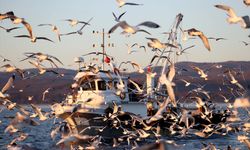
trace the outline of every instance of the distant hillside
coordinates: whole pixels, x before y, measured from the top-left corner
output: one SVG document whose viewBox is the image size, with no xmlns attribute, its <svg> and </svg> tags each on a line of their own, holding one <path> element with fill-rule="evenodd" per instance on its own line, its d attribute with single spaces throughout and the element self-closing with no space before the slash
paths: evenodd
<svg viewBox="0 0 250 150">
<path fill-rule="evenodd" d="M 249 90 L 250 86 L 250 62 L 240 61 L 227 61 L 229 62 L 213 63 L 205 63 L 185 62 L 181 62 L 176 64 L 176 70 L 177 74 L 175 77 L 174 81 L 176 85 L 175 88 L 175 92 L 178 99 L 188 94 L 189 91 L 196 88 L 195 84 L 205 85 L 203 89 L 210 91 L 211 99 L 218 101 L 223 100 L 216 94 L 222 93 L 231 97 L 232 93 L 229 93 L 229 89 L 222 84 L 229 84 L 227 78 L 223 74 L 226 70 L 230 69 L 234 70 L 235 77 L 245 88 Z M 65 99 L 66 95 L 70 92 L 70 86 L 73 82 L 73 78 L 77 72 L 75 70 L 63 69 L 62 68 L 55 70 L 61 74 L 64 74 L 64 76 L 60 77 L 52 73 L 47 73 L 44 75 L 35 77 L 31 79 L 22 80 L 18 75 L 14 83 L 14 88 L 7 92 L 11 95 L 12 100 L 21 103 L 30 103 L 28 99 L 29 96 L 33 96 L 32 103 L 49 103 L 58 102 Z M 208 80 L 206 81 L 200 79 L 198 74 L 190 66 L 196 66 L 201 68 L 205 70 L 209 68 L 208 75 Z M 144 83 L 147 77 L 138 73 L 133 72 L 128 74 L 130 78 L 140 84 Z M 10 73 L 0 72 L 0 87 L 3 87 L 6 82 L 11 75 Z M 159 75 L 161 72 L 162 67 L 155 67 L 151 69 Z M 47 88 L 51 88 L 46 95 L 45 101 L 42 101 L 42 94 Z M 192 83 L 189 87 L 185 87 L 183 82 L 179 79 L 184 79 Z M 38 71 L 35 69 L 27 69 L 25 74 L 33 72 L 35 73 Z M 157 77 L 154 82 L 157 83 Z"/>
</svg>

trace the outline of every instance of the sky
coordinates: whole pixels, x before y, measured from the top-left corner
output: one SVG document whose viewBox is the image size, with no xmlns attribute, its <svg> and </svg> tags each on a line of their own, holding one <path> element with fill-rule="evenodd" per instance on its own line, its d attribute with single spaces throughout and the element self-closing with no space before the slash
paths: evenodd
<svg viewBox="0 0 250 150">
<path fill-rule="evenodd" d="M 144 4 L 140 6 L 126 6 L 119 8 L 115 0 L 76 0 L 72 1 L 66 0 L 27 0 L 23 1 L 17 0 L 0 0 L 0 13 L 4 13 L 8 11 L 13 11 L 16 16 L 23 18 L 33 27 L 33 33 L 37 36 L 45 36 L 56 42 L 52 43 L 43 40 L 32 43 L 29 39 L 23 38 L 14 38 L 13 36 L 24 34 L 28 34 L 27 31 L 22 25 L 14 25 L 8 20 L 0 21 L 0 26 L 8 28 L 16 26 L 23 27 L 10 33 L 6 32 L 0 28 L 0 55 L 1 55 L 13 61 L 10 63 L 20 68 L 29 68 L 34 67 L 26 61 L 20 62 L 21 59 L 25 58 L 24 52 L 40 52 L 55 56 L 65 64 L 58 67 L 77 69 L 77 65 L 73 62 L 74 58 L 92 52 L 102 51 L 101 44 L 102 39 L 101 34 L 93 34 L 93 30 L 101 32 L 104 27 L 106 32 L 116 23 L 111 13 L 120 14 L 126 11 L 126 13 L 121 20 L 126 20 L 129 25 L 136 25 L 145 21 L 154 21 L 162 27 L 155 29 L 147 28 L 143 28 L 152 34 L 150 35 L 143 33 L 137 33 L 129 37 L 119 34 L 122 30 L 118 29 L 106 40 L 106 44 L 111 43 L 115 43 L 113 48 L 106 47 L 107 54 L 114 56 L 117 63 L 129 60 L 137 62 L 143 67 L 147 66 L 154 54 L 149 47 L 145 53 L 142 49 L 136 49 L 139 51 L 129 55 L 125 43 L 132 45 L 135 42 L 146 46 L 148 41 L 145 37 L 157 38 L 163 42 L 167 42 L 167 36 L 162 34 L 164 32 L 169 32 L 177 14 L 182 13 L 184 17 L 181 26 L 184 29 L 196 28 L 201 31 L 208 37 L 222 37 L 228 40 L 218 41 L 210 40 L 211 52 L 205 49 L 200 39 L 191 39 L 184 42 L 180 40 L 179 41 L 183 48 L 196 44 L 194 48 L 187 50 L 188 54 L 183 55 L 178 58 L 178 61 L 213 62 L 232 61 L 250 61 L 250 45 L 246 46 L 240 41 L 245 41 L 250 43 L 250 30 L 241 28 L 239 24 L 228 24 L 226 21 L 227 16 L 225 11 L 215 8 L 214 5 L 221 4 L 231 6 L 239 16 L 250 15 L 250 8 L 243 4 L 243 0 L 218 0 L 214 1 L 210 0 L 127 0 L 127 2 L 132 2 Z M 36 25 L 48 23 L 56 25 L 62 34 L 78 30 L 82 26 L 71 27 L 64 19 L 76 19 L 84 21 L 88 21 L 92 16 L 91 26 L 86 26 L 83 30 L 83 35 L 75 35 L 63 36 L 61 42 L 58 41 L 56 35 L 52 32 L 49 26 L 40 27 Z M 85 62 L 89 62 L 92 57 L 84 57 Z M 1 66 L 7 63 L 0 62 Z M 95 43 L 95 48 L 92 47 Z"/>
</svg>

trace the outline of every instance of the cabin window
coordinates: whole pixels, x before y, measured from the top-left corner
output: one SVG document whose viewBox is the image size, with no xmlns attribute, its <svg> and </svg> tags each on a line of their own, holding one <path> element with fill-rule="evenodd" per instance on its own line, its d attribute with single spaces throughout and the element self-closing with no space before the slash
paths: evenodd
<svg viewBox="0 0 250 150">
<path fill-rule="evenodd" d="M 117 83 L 119 82 L 115 81 L 114 82 L 114 86 L 116 90 L 117 88 Z"/>
<path fill-rule="evenodd" d="M 91 82 L 87 82 L 83 84 L 82 84 L 81 88 L 82 86 L 82 90 L 86 91 L 87 90 L 96 90 L 95 82 L 93 81 Z"/>
<path fill-rule="evenodd" d="M 108 81 L 107 85 L 107 89 L 113 89 L 113 85 L 112 81 Z"/>
<path fill-rule="evenodd" d="M 106 90 L 106 82 L 103 80 L 97 82 L 98 84 L 98 89 L 101 90 Z"/>
</svg>

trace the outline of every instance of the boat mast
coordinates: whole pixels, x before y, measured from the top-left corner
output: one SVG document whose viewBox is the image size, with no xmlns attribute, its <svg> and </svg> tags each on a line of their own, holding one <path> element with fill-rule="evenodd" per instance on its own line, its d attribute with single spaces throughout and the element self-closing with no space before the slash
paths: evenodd
<svg viewBox="0 0 250 150">
<path fill-rule="evenodd" d="M 106 45 L 105 39 L 106 41 L 105 35 L 109 36 L 107 37 L 110 38 L 110 34 L 106 33 L 104 28 L 103 27 L 102 32 L 100 32 L 102 39 L 101 43 L 102 51 L 102 70 L 106 69 L 105 68 L 105 62 L 106 48 L 105 43 Z M 114 43 L 108 43 L 108 45 L 106 46 L 110 47 L 114 47 Z M 93 34 L 99 34 L 99 31 L 93 31 Z M 97 44 L 93 44 L 93 47 L 97 46 L 95 45 Z"/>
</svg>

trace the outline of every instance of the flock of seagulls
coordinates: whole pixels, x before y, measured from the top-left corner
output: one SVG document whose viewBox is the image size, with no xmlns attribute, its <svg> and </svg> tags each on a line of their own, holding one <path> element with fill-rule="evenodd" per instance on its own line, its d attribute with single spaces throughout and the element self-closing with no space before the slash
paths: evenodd
<svg viewBox="0 0 250 150">
<path fill-rule="evenodd" d="M 11 88 L 15 88 L 14 83 L 16 79 L 15 73 L 19 74 L 22 80 L 28 80 L 37 76 L 41 76 L 51 72 L 59 77 L 65 76 L 55 70 L 59 65 L 64 65 L 61 60 L 54 56 L 40 52 L 28 52 L 24 53 L 25 58 L 19 61 L 26 61 L 38 70 L 38 74 L 28 73 L 12 64 L 10 60 L 0 55 L 4 64 L 0 68 L 12 75 L 0 91 L 0 104 L 6 107 L 10 111 L 15 109 L 18 111 L 4 131 L 7 134 L 20 134 L 8 144 L 7 148 L 17 147 L 19 141 L 24 141 L 30 136 L 22 131 L 25 126 L 39 126 L 40 122 L 55 119 L 54 127 L 51 132 L 51 138 L 55 140 L 56 135 L 60 135 L 60 140 L 55 144 L 67 146 L 71 149 L 98 149 L 102 145 L 110 145 L 108 141 L 102 134 L 107 130 L 120 130 L 123 135 L 112 137 L 112 147 L 118 147 L 126 142 L 129 149 L 165 149 L 169 147 L 176 148 L 186 146 L 176 144 L 177 142 L 164 139 L 168 136 L 184 137 L 195 136 L 203 138 L 208 138 L 216 134 L 223 136 L 232 133 L 238 134 L 238 140 L 246 145 L 249 150 L 250 146 L 250 140 L 248 136 L 250 129 L 248 120 L 241 120 L 238 115 L 238 110 L 243 107 L 249 115 L 248 107 L 250 107 L 250 101 L 246 98 L 236 98 L 243 97 L 247 91 L 244 86 L 240 83 L 234 71 L 229 69 L 223 72 L 222 78 L 226 80 L 225 87 L 231 90 L 232 98 L 220 92 L 219 97 L 223 98 L 226 105 L 226 110 L 217 110 L 212 100 L 211 92 L 205 90 L 204 85 L 197 85 L 187 79 L 178 79 L 183 82 L 185 87 L 190 87 L 195 86 L 184 98 L 195 102 L 195 110 L 191 110 L 180 107 L 179 99 L 176 95 L 175 86 L 177 79 L 178 72 L 176 69 L 176 57 L 183 55 L 189 49 L 196 45 L 193 45 L 183 49 L 181 43 L 176 43 L 177 33 L 173 31 L 164 34 L 169 35 L 168 42 L 164 42 L 154 37 L 144 37 L 148 40 L 147 47 L 136 43 L 127 45 L 129 55 L 137 51 L 130 50 L 143 48 L 145 52 L 148 47 L 155 54 L 147 67 L 149 68 L 164 58 L 164 68 L 161 74 L 159 74 L 150 69 L 147 70 L 135 61 L 130 60 L 123 62 L 117 67 L 114 57 L 106 53 L 96 52 L 92 52 L 82 55 L 84 57 L 91 55 L 97 56 L 101 55 L 105 56 L 105 62 L 111 69 L 105 73 L 112 79 L 111 73 L 116 74 L 119 78 L 115 94 L 121 96 L 125 91 L 125 86 L 121 78 L 122 74 L 123 66 L 130 65 L 137 72 L 141 74 L 149 74 L 153 77 L 157 76 L 160 87 L 166 86 L 161 92 L 158 88 L 153 88 L 150 94 L 158 95 L 156 99 L 146 93 L 147 88 L 130 79 L 128 80 L 135 88 L 130 91 L 136 94 L 143 95 L 143 99 L 147 105 L 148 117 L 144 117 L 130 112 L 123 111 L 121 106 L 114 103 L 112 107 L 108 108 L 103 116 L 91 118 L 91 120 L 99 120 L 105 125 L 101 128 L 97 128 L 93 126 L 89 126 L 78 133 L 73 133 L 66 119 L 61 121 L 57 120 L 56 112 L 60 111 L 64 102 L 51 105 L 51 112 L 45 112 L 37 105 L 30 103 L 32 110 L 28 110 L 20 105 L 14 102 L 8 92 Z M 107 33 L 112 34 L 120 27 L 123 31 L 120 33 L 129 36 L 141 32 L 151 35 L 144 27 L 155 29 L 160 28 L 160 24 L 150 21 L 146 21 L 134 26 L 129 25 L 126 21 L 120 19 L 127 13 L 124 12 L 118 16 L 112 12 L 116 23 Z M 14 24 L 22 24 L 27 31 L 28 35 L 18 35 L 13 37 L 18 38 L 28 38 L 34 43 L 38 40 L 54 41 L 46 37 L 35 36 L 33 32 L 32 27 L 24 18 L 17 17 L 13 11 L 0 14 L 0 21 L 8 19 Z M 202 40 L 204 46 L 208 51 L 212 50 L 208 39 L 221 40 L 228 40 L 219 36 L 218 38 L 212 37 L 207 38 L 203 32 L 193 28 L 184 30 L 179 27 L 182 19 L 178 18 L 175 27 L 176 31 L 180 29 L 182 36 L 182 40 L 185 41 L 197 36 Z M 77 34 L 82 35 L 85 27 L 90 26 L 91 18 L 87 21 L 80 21 L 76 19 L 64 19 L 72 26 L 83 25 L 76 31 L 62 34 L 55 24 L 39 24 L 38 26 L 43 27 L 50 26 L 55 33 L 60 43 L 62 36 Z M 239 23 L 243 29 L 250 28 L 250 23 L 249 16 L 238 17 L 230 6 L 224 5 L 215 5 L 216 8 L 226 11 L 228 16 L 227 22 L 231 24 Z M 203 69 L 197 66 L 191 65 L 190 68 L 194 70 L 204 82 L 209 82 L 209 71 L 213 68 Z M 116 0 L 118 7 L 131 6 L 142 6 L 142 4 L 127 2 L 123 0 Z M 76 90 L 83 81 L 89 83 L 90 79 L 81 78 L 79 82 L 72 84 L 72 90 Z M 87 67 L 94 73 L 98 73 L 100 70 L 97 64 L 90 64 Z M 203 149 L 216 149 L 216 145 L 212 143 L 203 143 Z M 96 136 L 84 134 L 86 130 L 90 130 L 92 128 L 99 132 Z M 22 27 L 7 28 L 0 26 L 0 28 L 8 32 L 15 30 L 21 30 Z M 149 139 L 154 142 L 149 144 L 140 145 L 139 141 L 146 141 Z M 51 92 L 52 88 L 48 88 L 43 93 L 43 102 L 47 93 Z M 78 105 L 71 111 L 74 116 L 81 105 Z M 250 5 L 250 0 L 242 0 L 246 7 Z M 218 69 L 223 69 L 225 66 L 214 66 Z M 94 102 L 89 98 L 86 103 Z M 228 145 L 228 150 L 232 149 L 232 145 Z M 33 96 L 28 99 L 33 103 Z M 234 98 L 235 100 L 233 104 L 229 102 Z M 249 43 L 242 41 L 247 47 Z M 45 66 L 48 62 L 51 66 L 49 67 Z"/>
</svg>

